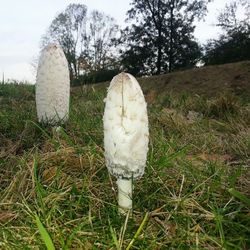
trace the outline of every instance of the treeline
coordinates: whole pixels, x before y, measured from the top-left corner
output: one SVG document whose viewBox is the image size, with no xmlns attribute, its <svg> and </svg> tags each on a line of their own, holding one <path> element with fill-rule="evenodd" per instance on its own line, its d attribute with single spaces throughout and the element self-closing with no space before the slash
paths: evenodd
<svg viewBox="0 0 250 250">
<path fill-rule="evenodd" d="M 217 26 L 221 27 L 223 32 L 218 39 L 212 39 L 207 42 L 204 46 L 204 51 L 202 59 L 206 65 L 211 65 L 227 63 L 235 62 L 245 60 L 250 60 L 250 0 L 239 0 L 237 1 L 232 1 L 228 4 L 225 7 L 217 17 Z M 241 16 L 240 20 L 238 17 L 239 13 Z"/>
<path fill-rule="evenodd" d="M 232 0 L 230 4 L 226 5 L 217 18 L 217 25 L 221 27 L 223 32 L 218 39 L 210 40 L 204 45 L 199 44 L 194 36 L 195 22 L 203 20 L 207 13 L 207 5 L 213 0 L 131 0 L 131 9 L 127 10 L 126 29 L 121 29 L 113 18 L 97 10 L 88 13 L 87 6 L 80 4 L 71 4 L 62 12 L 55 17 L 46 33 L 42 38 L 42 47 L 51 42 L 56 42 L 61 45 L 68 60 L 72 84 L 76 85 L 92 83 L 109 80 L 122 69 L 137 76 L 160 74 L 193 67 L 198 63 L 207 65 L 224 63 L 250 59 L 250 2 L 245 0 Z M 244 11 L 244 15 L 238 20 L 237 13 L 239 9 Z"/>
</svg>

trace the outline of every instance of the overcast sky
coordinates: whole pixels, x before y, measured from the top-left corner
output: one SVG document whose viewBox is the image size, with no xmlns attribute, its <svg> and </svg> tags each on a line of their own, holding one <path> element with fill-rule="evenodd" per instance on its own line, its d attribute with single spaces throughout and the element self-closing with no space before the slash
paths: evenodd
<svg viewBox="0 0 250 250">
<path fill-rule="evenodd" d="M 126 17 L 126 11 L 130 8 L 129 4 L 130 0 L 56 0 L 0 0 L 0 71 L 0 82 L 4 71 L 5 80 L 6 79 L 26 80 L 35 83 L 35 73 L 31 66 L 32 59 L 37 56 L 39 52 L 39 44 L 41 36 L 45 33 L 51 22 L 56 15 L 65 9 L 68 4 L 73 3 L 81 3 L 86 5 L 90 11 L 94 9 L 97 9 L 106 13 L 114 17 L 120 25 L 124 25 L 124 20 Z M 209 12 L 205 21 L 198 24 L 195 33 L 195 35 L 199 42 L 204 42 L 208 39 L 217 37 L 220 30 L 212 25 L 216 22 L 216 17 L 218 13 L 230 0 L 214 0 L 214 2 L 208 5 Z"/>
</svg>

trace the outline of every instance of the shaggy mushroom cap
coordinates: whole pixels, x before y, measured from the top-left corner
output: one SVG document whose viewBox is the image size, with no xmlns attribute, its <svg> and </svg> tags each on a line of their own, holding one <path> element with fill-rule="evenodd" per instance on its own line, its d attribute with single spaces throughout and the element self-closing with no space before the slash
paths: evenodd
<svg viewBox="0 0 250 250">
<path fill-rule="evenodd" d="M 128 179 L 133 177 L 135 179 L 141 177 L 144 173 L 146 163 L 148 147 L 148 135 L 149 137 L 148 125 L 147 106 L 141 89 L 136 79 L 131 75 L 127 73 L 121 73 L 113 78 L 108 89 L 103 120 L 104 120 L 104 142 L 106 165 L 110 173 L 118 178 Z"/>
<path fill-rule="evenodd" d="M 67 60 L 62 49 L 59 45 L 55 44 L 51 44 L 46 46 L 41 53 L 38 66 L 36 82 L 36 103 L 38 119 L 41 122 L 45 122 L 51 124 L 56 124 L 65 122 L 68 118 L 69 108 L 70 82 L 68 64 Z"/>
</svg>

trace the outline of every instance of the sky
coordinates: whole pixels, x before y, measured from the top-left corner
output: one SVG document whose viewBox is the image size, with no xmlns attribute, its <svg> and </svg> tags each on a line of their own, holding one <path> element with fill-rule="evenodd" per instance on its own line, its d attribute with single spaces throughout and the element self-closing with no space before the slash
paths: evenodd
<svg viewBox="0 0 250 250">
<path fill-rule="evenodd" d="M 124 20 L 125 20 L 127 11 L 130 7 L 130 0 L 46 0 L 0 0 L 1 5 L 0 12 L 0 81 L 2 81 L 3 74 L 5 79 L 14 79 L 20 81 L 27 81 L 35 84 L 35 77 L 36 73 L 34 67 L 31 66 L 33 61 L 39 54 L 40 42 L 41 36 L 45 33 L 54 17 L 66 8 L 71 3 L 79 3 L 84 4 L 88 7 L 88 11 L 95 9 L 102 11 L 110 15 L 116 19 L 117 23 L 123 27 L 125 26 Z M 196 24 L 195 36 L 199 42 L 204 43 L 207 39 L 219 37 L 218 36 L 220 29 L 214 26 L 216 22 L 216 17 L 220 11 L 230 0 L 214 0 L 214 2 L 208 4 L 208 14 L 204 21 Z"/>
</svg>

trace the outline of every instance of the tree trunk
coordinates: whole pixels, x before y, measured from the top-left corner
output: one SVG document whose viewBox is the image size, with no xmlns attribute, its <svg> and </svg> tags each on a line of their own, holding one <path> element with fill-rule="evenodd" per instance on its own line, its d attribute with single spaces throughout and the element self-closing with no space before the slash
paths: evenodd
<svg viewBox="0 0 250 250">
<path fill-rule="evenodd" d="M 158 49 L 157 53 L 158 51 L 157 56 L 157 72 L 155 73 L 159 74 L 161 73 L 162 57 L 162 34 L 161 29 L 159 29 L 158 38 L 158 48 L 156 49 Z"/>
<path fill-rule="evenodd" d="M 74 76 L 77 80 L 78 76 L 77 65 L 77 61 L 74 57 L 73 66 L 74 72 Z"/>
<path fill-rule="evenodd" d="M 169 57 L 169 66 L 168 71 L 170 72 L 172 71 L 173 63 L 173 26 L 174 12 L 173 14 L 174 8 L 174 4 L 175 0 L 173 0 L 171 1 L 170 10 L 170 40 Z"/>
<path fill-rule="evenodd" d="M 158 1 L 158 10 L 157 14 L 158 18 L 157 19 L 158 25 L 156 25 L 156 27 L 158 30 L 158 42 L 157 47 L 158 47 L 157 64 L 157 74 L 159 74 L 161 73 L 162 63 L 162 46 L 163 48 L 162 39 L 162 18 L 160 13 L 161 9 L 161 1 Z"/>
</svg>

